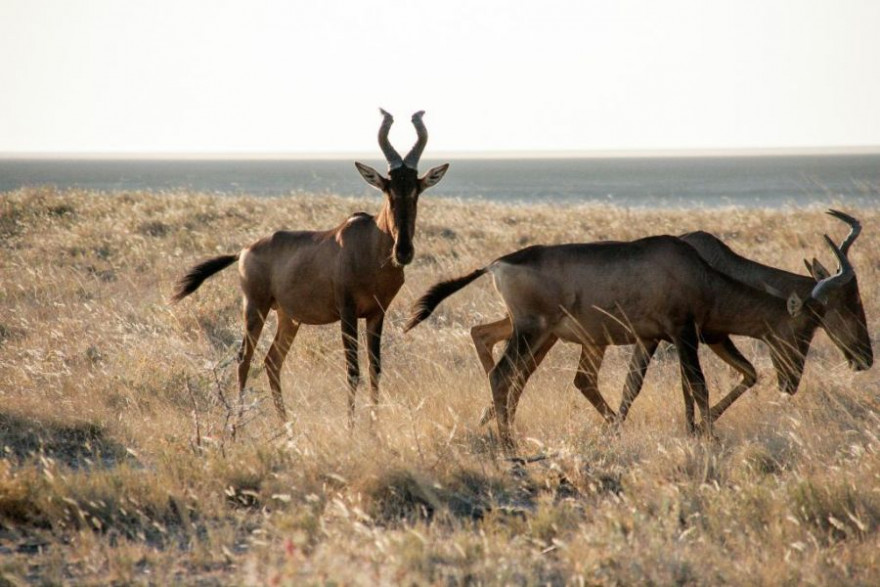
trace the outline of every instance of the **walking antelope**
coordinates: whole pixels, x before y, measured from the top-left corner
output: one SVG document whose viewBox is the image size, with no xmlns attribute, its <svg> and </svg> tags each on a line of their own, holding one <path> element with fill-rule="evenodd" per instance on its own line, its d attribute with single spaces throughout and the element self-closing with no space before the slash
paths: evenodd
<svg viewBox="0 0 880 587">
<path fill-rule="evenodd" d="M 239 356 L 238 376 L 240 413 L 243 405 L 242 399 L 254 349 L 270 310 L 276 310 L 278 321 L 277 332 L 265 359 L 266 368 L 274 404 L 280 417 L 287 420 L 280 384 L 281 367 L 301 324 L 318 325 L 340 321 L 347 368 L 349 423 L 353 422 L 356 388 L 359 382 L 357 318 L 365 318 L 366 325 L 372 404 L 377 404 L 381 366 L 380 347 L 385 311 L 404 282 L 404 268 L 414 257 L 413 239 L 418 199 L 421 192 L 439 182 L 447 171 L 448 164 L 433 167 L 422 178 L 417 175 L 417 165 L 427 141 L 427 131 L 420 111 L 411 116 L 418 140 L 403 159 L 387 140 L 393 117 L 382 109 L 383 120 L 377 139 L 388 164 L 388 178 L 366 164 L 356 162 L 355 166 L 366 181 L 385 194 L 383 207 L 376 216 L 358 212 L 335 228 L 324 231 L 280 231 L 259 240 L 235 254 L 216 257 L 194 266 L 177 282 L 172 301 L 178 301 L 191 294 L 209 277 L 237 261 L 243 296 L 244 335 Z"/>
<path fill-rule="evenodd" d="M 740 256 L 712 234 L 701 231 L 684 234 L 680 238 L 695 248 L 701 256 L 713 267 L 752 287 L 769 291 L 781 296 L 781 292 L 793 292 L 804 299 L 824 279 L 828 278 L 830 274 L 815 257 L 811 261 L 803 260 L 811 276 L 803 276 L 767 266 Z M 828 292 L 824 301 L 825 310 L 819 324 L 842 353 L 851 369 L 858 371 L 869 369 L 873 363 L 873 350 L 856 276 L 853 270 L 851 279 Z M 720 335 L 706 342 L 717 355 L 742 374 L 742 380 L 710 410 L 710 416 L 713 422 L 737 399 L 757 382 L 754 367 L 739 351 L 727 335 Z M 774 366 L 779 390 L 793 396 L 797 391 L 803 372 L 809 345 L 802 352 L 787 356 L 771 351 L 771 360 Z M 640 390 L 643 377 L 653 353 L 651 347 L 637 347 L 632 357 L 629 372 L 634 379 L 621 403 L 620 417 L 625 420 L 626 412 Z M 828 210 L 828 214 L 848 224 L 851 230 L 838 249 L 851 267 L 848 258 L 848 250 L 861 232 L 861 225 L 855 218 L 837 210 Z"/>
<path fill-rule="evenodd" d="M 808 297 L 819 281 L 828 277 L 829 273 L 818 260 L 804 261 L 811 276 L 803 276 L 752 261 L 737 254 L 715 236 L 702 231 L 685 234 L 679 237 L 697 250 L 701 257 L 714 268 L 752 287 L 777 293 L 778 297 L 783 297 L 782 292 L 793 292 L 803 299 Z M 869 369 L 873 362 L 873 352 L 856 276 L 829 294 L 825 303 L 826 310 L 820 324 L 854 370 Z M 742 375 L 741 381 L 711 409 L 710 415 L 713 422 L 737 399 L 757 382 L 756 371 L 750 362 L 741 354 L 728 335 L 722 334 L 707 338 L 706 333 L 701 333 L 701 341 L 707 343 L 712 351 Z M 582 349 L 574 384 L 609 422 L 616 416 L 599 393 L 596 384 L 604 348 L 586 346 Z M 512 328 L 508 317 L 498 321 L 473 327 L 471 333 L 480 360 L 487 374 L 493 365 L 492 346 L 510 336 Z M 632 402 L 638 394 L 646 371 L 656 347 L 639 345 L 634 349 L 619 415 L 624 420 Z M 792 357 L 788 361 L 775 352 L 770 356 L 776 370 L 779 389 L 789 394 L 796 393 L 805 363 L 801 357 Z M 861 225 L 855 218 L 837 210 L 828 210 L 828 214 L 848 224 L 851 230 L 838 248 L 847 259 L 850 247 L 860 234 Z M 553 344 L 536 351 L 536 360 L 540 362 Z M 482 419 L 484 423 L 493 416 L 491 408 L 484 411 Z"/>
<path fill-rule="evenodd" d="M 854 277 L 852 267 L 834 243 L 827 239 L 842 266 L 839 272 L 818 282 L 805 301 L 793 293 L 787 301 L 739 282 L 710 267 L 688 243 L 671 236 L 657 236 L 634 241 L 528 247 L 502 257 L 468 275 L 434 285 L 417 301 L 405 330 L 413 328 L 428 317 L 441 301 L 486 273 L 492 273 L 495 285 L 506 305 L 512 331 L 503 355 L 488 373 L 500 438 L 509 448 L 513 443 L 510 430 L 524 385 L 550 346 L 558 340 L 580 343 L 588 354 L 601 357 L 606 346 L 636 343 L 646 348 L 663 339 L 672 342 L 678 349 L 688 431 L 695 431 L 693 403 L 699 406 L 705 433 L 712 434 L 708 393 L 697 354 L 698 332 L 712 337 L 718 332 L 763 338 L 777 354 L 787 359 L 804 352 L 825 311 L 824 301 Z M 601 399 L 593 379 L 589 390 Z"/>
</svg>

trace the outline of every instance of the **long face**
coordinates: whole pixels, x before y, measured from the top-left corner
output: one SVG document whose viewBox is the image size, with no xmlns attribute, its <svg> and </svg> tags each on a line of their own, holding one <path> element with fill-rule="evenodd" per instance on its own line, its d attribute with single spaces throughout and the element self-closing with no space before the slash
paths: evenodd
<svg viewBox="0 0 880 587">
<path fill-rule="evenodd" d="M 852 369 L 858 371 L 865 370 L 871 367 L 873 363 L 873 356 L 872 345 L 867 326 L 865 314 L 860 295 L 857 280 L 855 276 L 850 282 L 830 295 L 827 301 L 825 315 L 822 321 L 822 325 L 828 335 L 845 357 Z"/>
<path fill-rule="evenodd" d="M 394 242 L 392 250 L 392 262 L 397 266 L 405 266 L 413 260 L 415 252 L 413 238 L 415 230 L 418 200 L 421 193 L 441 180 L 448 168 L 448 163 L 431 169 L 420 179 L 416 170 L 403 165 L 389 171 L 389 177 L 385 177 L 369 166 L 356 162 L 356 167 L 367 182 L 384 193 L 389 213 L 389 232 Z"/>
<path fill-rule="evenodd" d="M 807 264 L 816 282 L 809 297 L 802 305 L 796 294 L 789 298 L 788 309 L 793 319 L 786 335 L 770 341 L 781 388 L 791 394 L 795 393 L 813 332 L 820 326 L 824 327 L 834 342 L 843 353 L 853 369 L 860 370 L 869 368 L 873 362 L 873 355 L 854 269 L 846 256 L 845 251 L 858 234 L 858 224 L 840 248 L 826 234 L 824 238 L 838 259 L 838 270 L 833 276 L 816 261 Z"/>
<path fill-rule="evenodd" d="M 840 287 L 826 288 L 823 301 L 826 311 L 822 321 L 822 326 L 834 343 L 844 355 L 852 369 L 857 371 L 866 370 L 873 365 L 873 352 L 864 310 L 854 269 L 848 258 L 848 251 L 860 234 L 862 229 L 860 222 L 855 218 L 841 211 L 830 209 L 826 213 L 848 225 L 851 231 L 838 247 L 826 234 L 824 238 L 837 257 L 839 272 L 845 271 L 847 278 L 840 280 Z M 821 283 L 829 276 L 829 272 L 814 258 L 812 263 L 805 260 L 808 270 L 817 283 L 817 288 L 821 288 Z"/>
<path fill-rule="evenodd" d="M 403 166 L 389 172 L 385 193 L 392 220 L 391 231 L 394 242 L 392 259 L 395 265 L 402 266 L 409 264 L 413 260 L 415 252 L 413 244 L 413 238 L 415 229 L 418 199 L 420 192 L 417 171 Z"/>
</svg>

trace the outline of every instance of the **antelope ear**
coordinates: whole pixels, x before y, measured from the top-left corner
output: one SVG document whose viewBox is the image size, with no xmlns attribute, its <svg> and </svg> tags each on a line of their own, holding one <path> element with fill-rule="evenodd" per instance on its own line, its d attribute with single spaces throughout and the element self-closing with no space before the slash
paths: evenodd
<svg viewBox="0 0 880 587">
<path fill-rule="evenodd" d="M 355 166 L 367 183 L 379 190 L 384 192 L 388 182 L 388 180 L 372 167 L 355 161 Z"/>
<path fill-rule="evenodd" d="M 826 268 L 814 257 L 811 262 L 804 258 L 804 263 L 809 273 L 817 282 L 830 276 L 830 274 Z"/>
<path fill-rule="evenodd" d="M 449 167 L 448 163 L 432 168 L 420 178 L 421 190 L 424 190 L 437 184 L 444 176 Z"/>
<path fill-rule="evenodd" d="M 803 302 L 797 294 L 796 292 L 792 292 L 787 301 L 787 309 L 789 313 L 793 318 L 799 315 L 803 307 Z"/>
<path fill-rule="evenodd" d="M 814 257 L 812 261 L 813 269 L 812 273 L 817 282 L 827 278 L 832 274 Z"/>
</svg>

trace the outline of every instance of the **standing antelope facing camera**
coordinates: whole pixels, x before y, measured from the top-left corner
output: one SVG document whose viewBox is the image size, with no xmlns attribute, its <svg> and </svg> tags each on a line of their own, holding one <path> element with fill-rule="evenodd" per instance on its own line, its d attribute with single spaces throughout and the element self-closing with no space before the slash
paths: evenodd
<svg viewBox="0 0 880 587">
<path fill-rule="evenodd" d="M 276 310 L 278 322 L 277 332 L 266 356 L 265 363 L 274 404 L 281 420 L 287 420 L 280 384 L 281 367 L 301 324 L 320 325 L 340 321 L 347 368 L 349 425 L 353 424 L 356 388 L 359 382 L 357 320 L 364 317 L 366 325 L 372 405 L 377 405 L 381 366 L 380 357 L 381 335 L 386 310 L 404 282 L 404 268 L 414 257 L 413 239 L 419 194 L 442 179 L 448 168 L 448 163 L 432 168 L 421 178 L 416 167 L 427 141 L 427 131 L 422 119 L 423 111 L 416 112 L 411 118 L 417 133 L 417 142 L 403 159 L 388 141 L 388 133 L 394 118 L 382 109 L 383 117 L 377 140 L 388 164 L 388 178 L 359 161 L 354 164 L 367 183 L 383 192 L 384 204 L 377 216 L 357 212 L 334 229 L 323 231 L 280 231 L 259 240 L 235 254 L 215 257 L 193 267 L 177 283 L 172 299 L 176 302 L 193 293 L 209 277 L 237 261 L 243 298 L 244 334 L 238 359 L 239 418 L 243 408 L 243 396 L 253 353 L 269 311 Z"/>
<path fill-rule="evenodd" d="M 463 277 L 436 284 L 415 303 L 406 332 L 427 318 L 441 301 L 486 273 L 492 273 L 496 288 L 505 302 L 512 329 L 504 354 L 488 373 L 500 438 L 507 447 L 514 445 L 510 430 L 523 387 L 550 346 L 559 340 L 581 344 L 586 352 L 601 357 L 607 345 L 637 344 L 640 348 L 653 348 L 660 339 L 674 343 L 678 351 L 688 431 L 695 432 L 694 401 L 700 409 L 704 433 L 711 435 L 712 424 L 708 395 L 697 352 L 699 336 L 715 336 L 717 332 L 763 338 L 780 357 L 792 358 L 804 352 L 825 311 L 824 302 L 855 275 L 850 264 L 832 241 L 827 240 L 842 266 L 838 274 L 819 281 L 805 301 L 793 294 L 787 301 L 734 280 L 709 266 L 690 245 L 673 236 L 656 236 L 633 241 L 531 247 L 506 255 Z M 590 389 L 601 399 L 594 380 Z"/>
</svg>

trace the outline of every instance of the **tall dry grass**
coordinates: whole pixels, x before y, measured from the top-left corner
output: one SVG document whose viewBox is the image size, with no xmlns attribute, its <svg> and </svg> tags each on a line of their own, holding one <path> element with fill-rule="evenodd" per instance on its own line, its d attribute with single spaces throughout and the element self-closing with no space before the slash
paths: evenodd
<svg viewBox="0 0 880 587">
<path fill-rule="evenodd" d="M 854 375 L 824 333 L 816 336 L 799 394 L 790 399 L 778 396 L 766 349 L 751 340 L 738 341 L 759 370 L 760 383 L 718 420 L 716 444 L 694 439 L 685 434 L 677 368 L 672 358 L 657 360 L 620 436 L 604 431 L 597 414 L 572 386 L 577 350 L 558 344 L 527 387 L 517 418 L 521 450 L 553 457 L 518 467 L 500 457 L 489 431 L 476 424 L 489 393 L 467 333 L 470 325 L 503 315 L 487 278 L 444 303 L 432 319 L 405 337 L 400 333 L 409 305 L 429 285 L 527 244 L 619 239 L 703 229 L 717 233 L 739 251 L 763 262 L 801 272 L 802 257 L 816 255 L 833 265 L 820 237 L 823 231 L 842 238 L 847 228 L 817 209 L 632 210 L 601 205 L 520 207 L 423 199 L 415 242 L 417 257 L 385 323 L 383 398 L 377 421 L 370 425 L 365 392 L 359 395 L 358 425 L 348 433 L 342 351 L 338 326 L 302 328 L 284 368 L 283 387 L 292 422 L 279 426 L 258 362 L 252 372 L 247 423 L 234 443 L 227 433 L 227 403 L 235 400 L 235 355 L 241 334 L 237 276 L 228 269 L 177 306 L 167 304 L 175 278 L 202 257 L 231 252 L 278 228 L 329 228 L 357 210 L 377 211 L 379 201 L 303 196 L 269 199 L 176 193 L 94 193 L 43 188 L 4 193 L 0 206 L 0 579 L 10 583 L 388 584 L 635 584 L 876 584 L 880 577 L 880 391 L 877 369 Z M 877 289 L 880 209 L 851 210 L 866 227 L 851 252 L 872 332 L 880 309 Z M 612 406 L 619 401 L 628 352 L 615 348 L 607 357 L 600 384 Z M 737 381 L 730 369 L 703 352 L 703 363 L 714 401 Z M 270 336 L 265 332 L 256 357 L 265 352 Z"/>
</svg>

